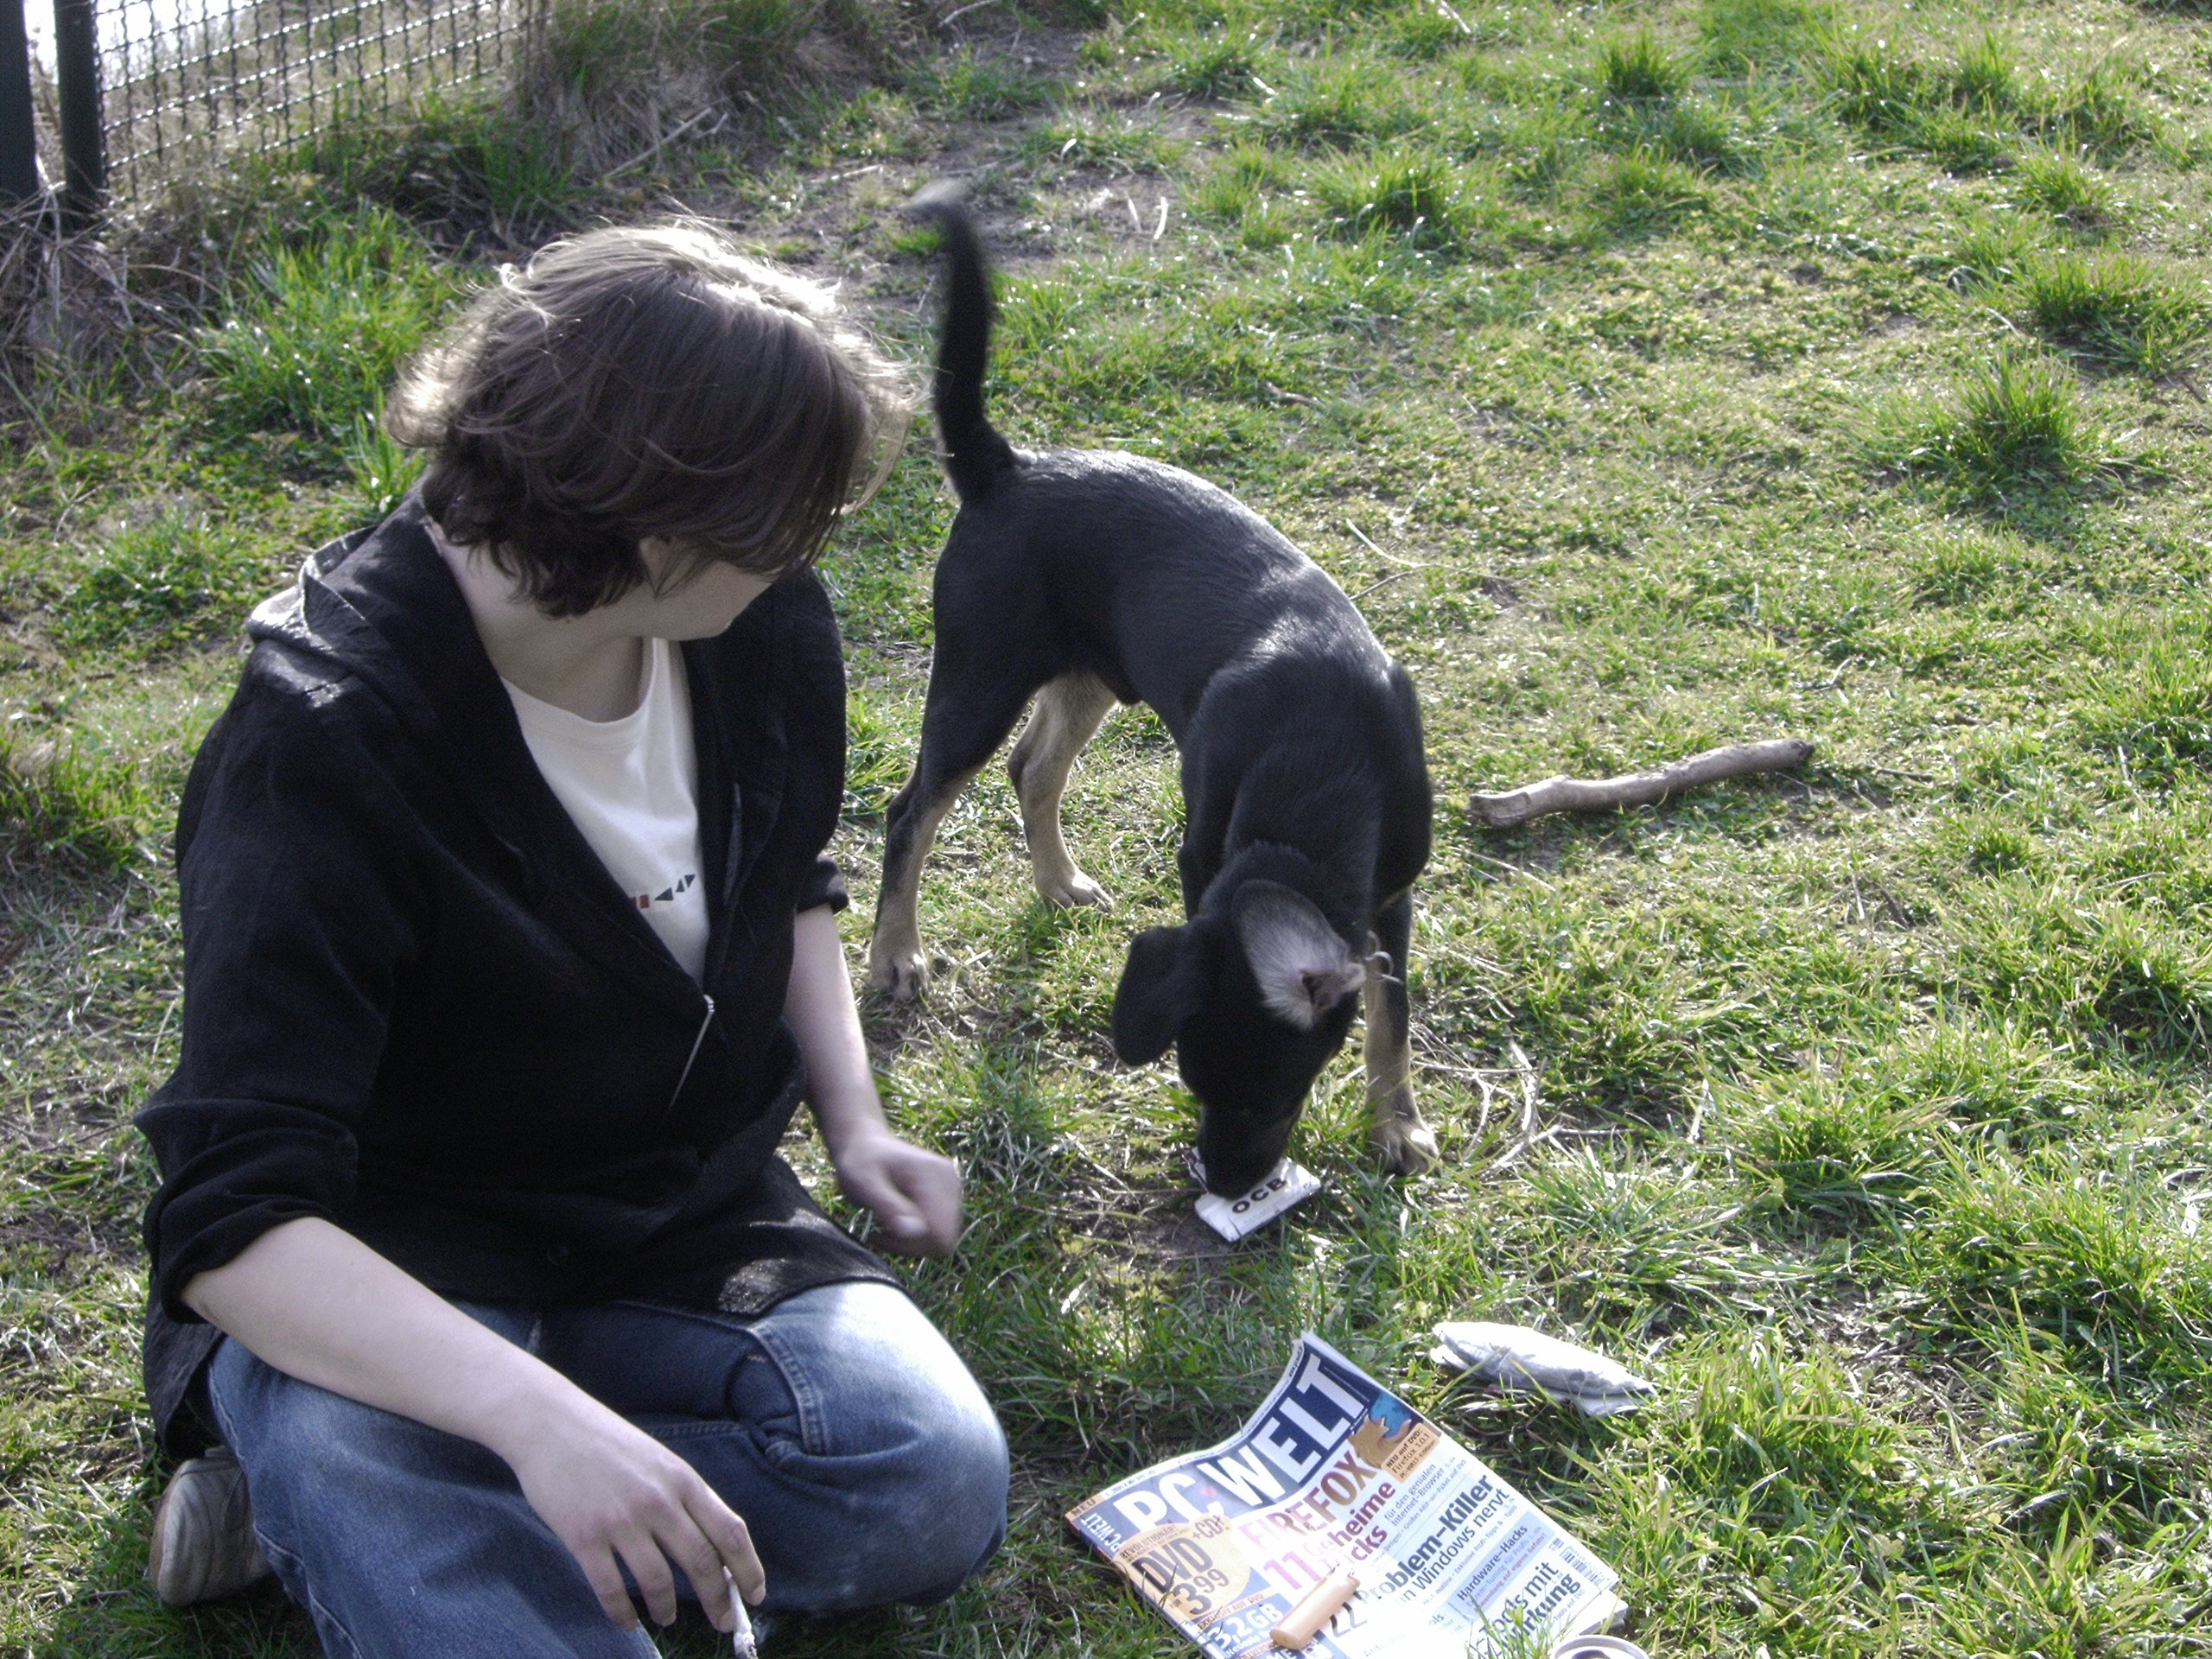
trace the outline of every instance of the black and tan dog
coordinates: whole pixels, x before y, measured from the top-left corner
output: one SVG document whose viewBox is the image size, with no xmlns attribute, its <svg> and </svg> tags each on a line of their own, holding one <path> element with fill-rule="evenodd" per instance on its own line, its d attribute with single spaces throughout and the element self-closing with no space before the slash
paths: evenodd
<svg viewBox="0 0 2212 1659">
<path fill-rule="evenodd" d="M 1433 1162 L 1437 1147 L 1412 1097 L 1406 984 L 1414 883 L 1430 850 L 1432 802 L 1415 693 L 1342 589 L 1278 532 L 1223 491 L 1183 471 L 1121 453 L 1016 451 L 987 421 L 982 391 L 992 312 L 988 273 L 972 222 L 956 192 L 939 187 L 914 203 L 942 227 L 950 257 L 950 289 L 933 391 L 945 468 L 961 505 L 934 576 L 935 650 L 917 766 L 889 809 L 881 890 L 869 950 L 869 984 L 903 999 L 918 991 L 927 971 L 915 914 L 920 869 L 944 816 L 1035 698 L 1035 709 L 1009 758 L 1039 893 L 1058 905 L 1103 904 L 1106 896 L 1072 861 L 1062 839 L 1058 804 L 1074 758 L 1116 702 L 1148 702 L 1179 743 L 1187 825 L 1178 858 L 1187 923 L 1142 932 L 1133 941 L 1113 1010 L 1113 1046 L 1125 1063 L 1148 1063 L 1175 1044 L 1182 1077 L 1203 1105 L 1198 1147 L 1208 1186 L 1225 1195 L 1248 1191 L 1281 1159 L 1314 1078 L 1346 1039 L 1357 993 L 1366 1000 L 1366 1063 L 1373 1139 L 1387 1166 L 1403 1173 Z"/>
</svg>

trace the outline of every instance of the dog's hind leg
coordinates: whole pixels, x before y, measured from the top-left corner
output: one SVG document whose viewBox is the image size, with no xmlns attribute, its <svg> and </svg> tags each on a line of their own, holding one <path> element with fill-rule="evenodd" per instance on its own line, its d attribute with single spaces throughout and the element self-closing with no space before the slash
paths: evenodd
<svg viewBox="0 0 2212 1659">
<path fill-rule="evenodd" d="M 890 804 L 878 904 L 868 951 L 868 985 L 904 1001 L 918 994 L 927 980 L 926 959 L 918 931 L 918 900 L 921 871 L 944 817 L 1010 731 L 1035 685 L 1000 674 L 975 674 L 941 641 L 925 714 L 922 741 L 914 772 Z"/>
<path fill-rule="evenodd" d="M 925 789 L 921 764 L 893 798 L 887 812 L 884 860 L 877 907 L 868 953 L 868 983 L 870 988 L 887 992 L 897 1001 L 908 1001 L 918 994 L 928 977 L 927 962 L 918 931 L 918 902 L 921 871 L 942 823 L 962 792 L 982 768 L 980 762 Z"/>
<path fill-rule="evenodd" d="M 1413 899 L 1409 889 L 1384 902 L 1377 914 L 1374 943 L 1389 957 L 1389 966 L 1379 973 L 1380 963 L 1371 964 L 1364 986 L 1364 1055 L 1371 1139 L 1385 1166 L 1393 1173 L 1411 1175 L 1433 1165 L 1440 1155 L 1435 1135 L 1421 1117 L 1412 1091 L 1409 1003 L 1407 984 L 1413 914 Z"/>
<path fill-rule="evenodd" d="M 1008 757 L 1007 768 L 1017 791 L 1037 890 L 1048 902 L 1060 906 L 1108 905 L 1108 894 L 1075 865 L 1064 842 L 1060 815 L 1061 798 L 1074 760 L 1116 704 L 1116 697 L 1102 682 L 1089 674 L 1075 673 L 1051 680 L 1038 694 L 1033 714 Z"/>
</svg>

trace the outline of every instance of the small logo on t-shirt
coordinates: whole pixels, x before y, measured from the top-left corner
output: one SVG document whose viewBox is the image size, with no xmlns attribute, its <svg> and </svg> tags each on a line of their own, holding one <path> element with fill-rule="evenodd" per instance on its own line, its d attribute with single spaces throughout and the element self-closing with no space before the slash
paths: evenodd
<svg viewBox="0 0 2212 1659">
<path fill-rule="evenodd" d="M 672 902 L 690 889 L 696 880 L 696 872 L 683 874 L 668 887 L 657 893 L 639 893 L 632 896 L 635 903 L 639 910 L 649 910 L 654 904 L 665 904 Z"/>
</svg>

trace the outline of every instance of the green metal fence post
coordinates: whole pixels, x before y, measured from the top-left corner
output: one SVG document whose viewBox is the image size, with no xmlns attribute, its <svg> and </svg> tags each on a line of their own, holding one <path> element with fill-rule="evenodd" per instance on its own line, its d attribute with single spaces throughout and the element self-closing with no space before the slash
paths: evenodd
<svg viewBox="0 0 2212 1659">
<path fill-rule="evenodd" d="M 63 197 L 65 219 L 79 227 L 95 217 L 106 187 L 106 163 L 102 118 L 102 92 L 93 0 L 54 0 L 56 61 L 65 175 Z"/>
<path fill-rule="evenodd" d="M 28 201 L 38 194 L 39 182 L 27 32 L 22 0 L 0 0 L 0 202 Z"/>
</svg>

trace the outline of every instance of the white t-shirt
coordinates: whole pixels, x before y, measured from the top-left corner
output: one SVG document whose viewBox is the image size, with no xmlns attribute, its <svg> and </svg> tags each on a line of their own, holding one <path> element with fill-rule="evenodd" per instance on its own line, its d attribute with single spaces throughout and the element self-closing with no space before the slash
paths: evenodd
<svg viewBox="0 0 2212 1659">
<path fill-rule="evenodd" d="M 594 851 L 676 959 L 696 981 L 702 976 L 709 925 L 702 886 L 690 700 L 681 653 L 665 639 L 646 640 L 640 702 L 632 713 L 611 722 L 589 721 L 505 683 L 527 744 L 542 774 Z"/>
</svg>

